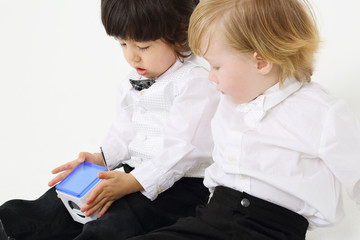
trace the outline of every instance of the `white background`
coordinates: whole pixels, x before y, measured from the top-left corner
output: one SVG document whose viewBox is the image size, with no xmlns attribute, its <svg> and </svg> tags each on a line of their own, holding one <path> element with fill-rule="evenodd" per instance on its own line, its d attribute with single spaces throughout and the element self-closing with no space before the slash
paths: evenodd
<svg viewBox="0 0 360 240">
<path fill-rule="evenodd" d="M 128 72 L 129 68 L 123 58 L 119 44 L 112 38 L 108 37 L 103 29 L 100 18 L 100 0 L 20 0 L 14 1 L 0 0 L 0 180 L 0 205 L 10 199 L 18 198 L 25 199 L 35 199 L 48 189 L 47 183 L 52 177 L 50 172 L 54 167 L 76 158 L 79 151 L 96 151 L 115 114 L 115 95 L 118 81 Z M 331 93 L 345 99 L 360 119 L 360 59 L 360 2 L 356 0 L 337 1 L 333 0 L 313 0 L 318 19 L 323 41 L 321 49 L 317 57 L 317 68 L 313 80 L 326 86 Z M 316 230 L 308 233 L 308 239 L 327 240 L 360 240 L 360 211 L 345 195 L 346 218 L 336 227 Z"/>
</svg>

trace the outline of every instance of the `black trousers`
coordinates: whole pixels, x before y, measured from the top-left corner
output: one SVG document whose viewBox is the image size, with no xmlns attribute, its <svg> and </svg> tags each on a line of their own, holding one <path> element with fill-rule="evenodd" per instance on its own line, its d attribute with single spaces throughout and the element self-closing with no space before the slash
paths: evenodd
<svg viewBox="0 0 360 240">
<path fill-rule="evenodd" d="M 74 221 L 61 201 L 58 197 L 54 187 L 50 189 L 38 199 L 33 201 L 19 200 L 12 200 L 5 203 L 0 207 L 0 218 L 4 225 L 7 234 L 17 240 L 40 240 L 44 239 L 57 240 L 61 240 L 74 239 L 78 240 L 89 239 L 94 240 L 107 239 L 124 239 L 146 233 L 155 229 L 173 224 L 181 217 L 190 216 L 195 215 L 195 209 L 198 204 L 206 204 L 209 194 L 208 190 L 203 184 L 203 178 L 183 178 L 178 181 L 169 189 L 161 194 L 152 202 L 139 192 L 128 195 L 114 202 L 105 214 L 99 219 L 89 222 L 84 225 Z"/>
<path fill-rule="evenodd" d="M 289 210 L 245 193 L 240 192 L 221 186 L 215 189 L 213 196 L 207 206 L 200 206 L 197 210 L 196 217 L 189 217 L 180 219 L 176 224 L 156 230 L 148 234 L 132 238 L 130 240 L 304 240 L 306 234 L 308 223 L 305 218 Z"/>
</svg>

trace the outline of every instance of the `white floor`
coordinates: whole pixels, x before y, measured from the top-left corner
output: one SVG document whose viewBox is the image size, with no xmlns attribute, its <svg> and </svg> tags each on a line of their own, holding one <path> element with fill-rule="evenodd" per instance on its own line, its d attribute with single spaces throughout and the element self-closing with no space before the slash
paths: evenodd
<svg viewBox="0 0 360 240">
<path fill-rule="evenodd" d="M 77 155 L 69 153 L 52 156 L 51 152 L 47 158 L 45 153 L 39 151 L 38 158 L 35 153 L 30 155 L 20 152 L 16 154 L 23 160 L 18 163 L 6 161 L 3 159 L 0 163 L 0 205 L 10 199 L 20 198 L 21 199 L 35 199 L 45 192 L 48 188 L 47 183 L 52 176 L 50 173 L 51 169 L 59 163 L 61 156 L 71 159 Z M 359 226 L 360 220 L 360 212 L 357 208 L 354 203 L 345 198 L 346 216 L 344 220 L 338 225 L 332 228 L 316 229 L 318 230 L 308 232 L 307 237 L 308 240 L 360 240 L 360 230 Z"/>
</svg>

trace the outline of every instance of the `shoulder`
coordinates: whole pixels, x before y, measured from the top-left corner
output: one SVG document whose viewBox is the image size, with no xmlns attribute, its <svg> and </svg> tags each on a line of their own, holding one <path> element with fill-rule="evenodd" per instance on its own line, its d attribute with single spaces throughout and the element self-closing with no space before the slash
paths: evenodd
<svg viewBox="0 0 360 240">
<path fill-rule="evenodd" d="M 194 55 L 191 55 L 191 56 L 183 60 L 183 61 L 176 71 L 177 72 L 183 72 L 185 76 L 186 75 L 196 77 L 198 76 L 207 78 L 209 72 L 208 67 L 208 66 L 205 60 L 201 58 Z"/>
<path fill-rule="evenodd" d="M 282 134 L 286 134 L 300 140 L 311 148 L 316 149 L 320 146 L 321 140 L 325 134 L 329 134 L 334 133 L 336 138 L 338 131 L 347 131 L 352 127 L 357 126 L 356 119 L 353 113 L 349 108 L 345 101 L 331 94 L 322 86 L 316 83 L 304 83 L 302 87 L 276 106 L 267 112 L 266 116 L 263 119 L 263 124 L 260 126 L 263 131 L 268 131 L 268 126 L 276 126 L 276 131 Z"/>
<path fill-rule="evenodd" d="M 317 83 L 312 82 L 310 83 L 306 83 L 296 92 L 290 96 L 277 107 L 274 109 L 274 113 L 279 114 L 282 116 L 286 116 L 286 119 L 294 123 L 296 122 L 301 125 L 316 127 L 320 129 L 330 119 L 337 119 L 352 116 L 353 114 L 346 102 L 342 99 L 331 94 L 324 87 Z"/>
<path fill-rule="evenodd" d="M 177 84 L 179 88 L 185 88 L 189 86 L 190 85 L 202 85 L 204 84 L 208 85 L 209 83 L 208 76 L 209 72 L 205 60 L 202 59 L 196 56 L 192 55 L 192 56 L 185 60 L 182 64 L 178 71 L 182 71 L 182 75 L 181 79 L 178 79 Z"/>
<path fill-rule="evenodd" d="M 177 79 L 173 81 L 173 85 L 175 96 L 192 97 L 197 99 L 202 98 L 211 100 L 212 99 L 216 99 L 218 102 L 219 94 L 215 85 L 209 81 L 208 76 L 209 72 L 205 60 L 202 59 L 196 56 L 191 56 L 183 62 L 181 66 L 176 70 L 181 72 L 181 74 L 175 77 Z"/>
<path fill-rule="evenodd" d="M 208 78 L 209 68 L 209 67 L 207 63 L 204 59 L 194 55 L 193 55 L 187 59 L 184 63 L 184 66 L 186 66 L 190 69 L 189 73 L 196 76 L 204 77 Z M 194 75 L 197 74 L 199 75 Z"/>
<path fill-rule="evenodd" d="M 321 110 L 327 111 L 344 102 L 343 100 L 331 94 L 326 88 L 319 84 L 314 82 L 309 83 L 304 83 L 300 89 L 287 99 L 286 103 L 294 106 L 298 105 L 299 107 L 303 106 L 305 108 L 302 110 L 306 111 L 306 109 Z"/>
</svg>

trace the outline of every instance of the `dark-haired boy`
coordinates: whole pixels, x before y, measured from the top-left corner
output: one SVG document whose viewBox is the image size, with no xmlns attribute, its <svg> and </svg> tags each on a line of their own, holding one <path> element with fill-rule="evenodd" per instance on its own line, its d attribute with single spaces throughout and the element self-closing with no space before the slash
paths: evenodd
<svg viewBox="0 0 360 240">
<path fill-rule="evenodd" d="M 0 216 L 9 235 L 19 239 L 126 239 L 173 223 L 180 217 L 194 215 L 196 205 L 207 203 L 209 193 L 202 183 L 204 170 L 211 162 L 211 154 L 213 145 L 210 130 L 210 121 L 218 104 L 218 94 L 215 89 L 207 80 L 208 71 L 191 54 L 187 38 L 187 29 L 190 15 L 197 2 L 188 0 L 153 0 L 149 1 L 117 0 L 102 0 L 102 20 L 107 33 L 115 38 L 121 45 L 125 59 L 135 69 L 120 84 L 119 90 L 117 118 L 104 140 L 102 146 L 108 165 L 111 170 L 123 165 L 125 171 L 100 172 L 98 176 L 102 180 L 92 191 L 81 211 L 88 216 L 101 208 L 97 219 L 84 225 L 74 222 L 52 188 L 36 201 L 12 200 L 0 206 Z M 56 168 L 52 172 L 58 175 L 48 183 L 53 186 L 64 178 L 73 169 L 84 161 L 103 165 L 103 159 L 100 153 L 93 153 L 82 152 L 77 159 Z"/>
</svg>

